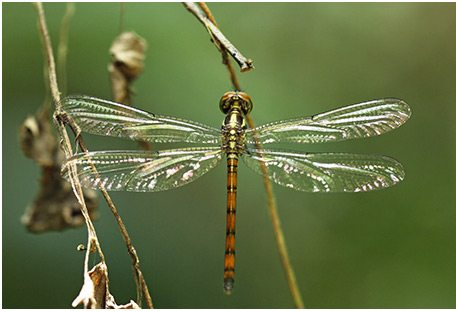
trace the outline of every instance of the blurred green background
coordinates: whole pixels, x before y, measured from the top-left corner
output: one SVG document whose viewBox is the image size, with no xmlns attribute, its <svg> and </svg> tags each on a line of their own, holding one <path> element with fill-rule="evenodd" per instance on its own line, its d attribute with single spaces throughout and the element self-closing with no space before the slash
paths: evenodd
<svg viewBox="0 0 458 311">
<path fill-rule="evenodd" d="M 310 308 L 455 308 L 455 37 L 455 3 L 211 3 L 210 7 L 222 31 L 246 56 L 253 59 L 256 70 L 239 75 L 242 85 L 254 102 L 253 117 L 256 124 L 317 113 L 357 102 L 386 97 L 400 97 L 412 106 L 413 117 L 398 130 L 376 138 L 310 146 L 291 145 L 284 148 L 306 151 L 332 151 L 388 154 L 404 164 L 407 175 L 402 183 L 387 190 L 357 194 L 309 194 L 274 186 L 281 221 L 299 286 L 306 306 Z M 158 193 L 113 193 L 113 197 L 139 255 L 142 269 L 157 308 L 294 308 L 276 248 L 261 178 L 241 164 L 238 196 L 236 279 L 233 295 L 225 296 L 222 287 L 225 231 L 226 170 L 223 164 L 186 187 Z M 18 129 L 21 122 L 36 111 L 45 97 L 42 48 L 38 34 L 35 8 L 28 3 L 3 3 L 3 308 L 68 308 L 82 286 L 84 254 L 76 251 L 76 245 L 86 242 L 86 228 L 32 235 L 20 223 L 20 217 L 38 190 L 39 168 L 20 152 L 18 140 Z M 136 105 L 148 111 L 181 117 L 219 127 L 223 118 L 218 107 L 219 96 L 232 88 L 220 56 L 202 25 L 179 3 L 127 3 L 125 7 L 124 29 L 134 30 L 148 42 L 145 70 L 134 84 Z M 70 28 L 68 64 L 68 93 L 82 93 L 111 99 L 107 67 L 110 57 L 108 50 L 119 30 L 119 4 L 101 3 L 78 3 Z M 96 228 L 108 263 L 111 291 L 119 304 L 136 298 L 130 262 L 118 229 L 106 205 L 102 202 Z M 44 4 L 51 37 L 56 49 L 65 4 Z M 132 149 L 137 145 L 123 140 L 84 135 L 89 149 Z"/>
</svg>

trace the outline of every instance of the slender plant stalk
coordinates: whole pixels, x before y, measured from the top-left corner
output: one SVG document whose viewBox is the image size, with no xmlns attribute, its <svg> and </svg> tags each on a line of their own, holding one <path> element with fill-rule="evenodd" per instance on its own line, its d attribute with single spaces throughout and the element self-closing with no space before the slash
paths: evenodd
<svg viewBox="0 0 458 311">
<path fill-rule="evenodd" d="M 294 271 L 290 262 L 286 244 L 278 215 L 274 194 L 272 190 L 272 186 L 267 173 L 267 169 L 264 162 L 260 161 L 260 162 L 267 199 L 268 207 L 277 244 L 278 249 L 287 280 L 296 308 L 304 309 L 304 305 L 302 299 L 296 280 Z M 218 40 L 222 36 L 213 35 L 214 32 L 209 31 L 216 45 L 222 54 L 223 58 L 223 64 L 225 64 L 229 72 L 230 78 L 233 85 L 236 90 L 241 90 L 241 87 L 238 81 L 237 76 L 231 62 L 229 61 L 227 56 L 229 51 L 229 55 L 235 56 L 230 52 L 232 47 L 224 43 L 229 42 L 225 37 L 222 41 Z M 203 2 L 198 2 L 199 5 L 209 21 L 209 23 L 203 18 L 201 13 L 188 3 L 185 3 L 186 8 L 192 13 L 209 29 L 213 26 L 218 28 L 217 23 L 207 5 Z M 246 116 L 249 126 L 252 128 L 256 127 L 250 114 Z M 254 137 L 256 141 L 256 146 L 258 150 L 261 150 L 261 146 L 258 140 L 257 133 L 254 131 Z M 251 66 L 253 61 L 249 60 Z M 242 68 L 242 72 L 247 71 Z M 233 58 L 240 64 L 235 57 Z M 254 67 L 250 67 L 252 70 Z"/>
<path fill-rule="evenodd" d="M 52 96 L 57 108 L 60 106 L 60 93 L 58 88 L 55 65 L 50 38 L 48 32 L 45 18 L 43 8 L 41 3 L 35 3 L 38 14 L 39 25 L 43 41 L 48 67 L 48 74 L 50 81 L 50 87 Z M 81 186 L 75 179 L 77 180 L 76 171 L 76 167 L 70 167 L 70 175 L 75 176 L 71 180 L 72 187 L 79 202 L 81 207 L 81 210 L 86 222 L 88 230 L 88 242 L 85 262 L 88 262 L 90 245 L 95 237 L 96 243 L 102 262 L 105 261 L 104 255 L 98 242 L 95 230 L 90 219 L 88 211 L 86 207 Z M 62 139 L 62 145 L 66 156 L 72 156 L 72 150 L 70 140 L 66 133 L 64 124 L 59 123 L 58 129 Z M 89 272 L 88 271 L 87 265 L 85 263 L 85 273 Z"/>
<path fill-rule="evenodd" d="M 60 98 L 60 94 L 57 81 L 55 65 L 51 42 L 47 28 L 43 8 L 41 3 L 35 3 L 37 10 L 40 29 L 43 38 L 48 66 L 51 92 L 57 111 L 61 110 Z M 102 262 L 105 264 L 105 259 L 93 225 L 86 207 L 81 186 L 78 180 L 76 167 L 72 166 L 70 169 L 70 180 L 79 203 L 88 228 L 88 243 L 86 251 L 85 268 L 85 275 L 88 271 L 88 267 L 89 255 L 92 243 L 95 243 Z M 111 199 L 106 190 L 102 189 L 101 191 L 111 210 L 114 215 L 126 244 L 128 251 L 132 258 L 133 268 L 135 271 L 142 289 L 146 301 L 149 308 L 153 308 L 152 300 L 147 288 L 147 286 L 139 267 L 139 259 L 128 235 L 125 227 Z M 57 114 L 54 119 L 59 132 L 61 136 L 63 149 L 67 157 L 73 155 L 70 140 L 65 129 L 65 123 Z M 77 131 L 75 126 L 70 126 L 78 140 L 80 147 L 84 152 L 88 152 L 81 135 Z"/>
<path fill-rule="evenodd" d="M 59 72 L 59 76 L 60 84 L 62 91 L 65 95 L 67 88 L 67 81 L 66 66 L 68 47 L 69 32 L 69 28 L 70 22 L 74 14 L 75 10 L 75 4 L 70 2 L 66 4 L 66 10 L 63 19 L 62 19 L 60 35 L 58 47 L 57 58 L 57 64 L 58 64 L 57 68 Z"/>
<path fill-rule="evenodd" d="M 242 89 L 232 63 L 229 59 L 228 54 L 225 49 L 223 44 L 218 40 L 214 40 L 215 43 L 223 58 L 223 63 L 226 67 L 228 71 L 231 82 L 235 90 L 240 90 Z M 208 7 L 205 2 L 198 2 L 199 5 L 205 13 L 207 17 L 210 21 L 212 23 L 219 29 L 217 25 L 217 23 Z M 251 63 L 252 64 L 252 60 L 249 60 Z M 251 120 L 251 115 L 250 118 Z"/>
<path fill-rule="evenodd" d="M 189 2 L 183 2 L 184 5 L 206 28 L 210 35 L 217 48 L 222 52 L 224 50 L 225 53 L 229 53 L 233 58 L 239 65 L 242 72 L 248 71 L 254 69 L 253 61 L 251 59 L 247 59 L 243 54 L 239 52 L 237 48 L 229 41 L 212 21 L 203 12 L 200 7 L 201 7 L 206 5 L 203 3 L 199 3 L 200 8 L 196 3 Z M 223 63 L 227 63 L 226 59 L 227 55 L 223 55 Z M 206 9 L 209 12 L 208 6 Z"/>
<path fill-rule="evenodd" d="M 264 162 L 260 161 L 260 162 L 266 194 L 269 212 L 275 237 L 276 237 L 277 245 L 284 271 L 286 275 L 288 285 L 295 304 L 296 308 L 301 309 L 305 308 L 299 288 L 296 279 L 294 270 L 290 262 L 288 251 L 280 221 L 278 214 L 276 202 L 271 183 L 268 177 L 267 169 Z M 255 139 L 257 150 L 262 150 L 256 133 L 254 131 L 253 135 Z M 248 114 L 247 119 L 248 123 L 251 128 L 256 127 L 251 117 Z"/>
</svg>

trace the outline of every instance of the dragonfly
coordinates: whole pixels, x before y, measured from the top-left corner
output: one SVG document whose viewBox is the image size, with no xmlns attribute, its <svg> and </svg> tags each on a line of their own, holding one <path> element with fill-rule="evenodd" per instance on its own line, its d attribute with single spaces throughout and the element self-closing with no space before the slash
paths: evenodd
<svg viewBox="0 0 458 311">
<path fill-rule="evenodd" d="M 95 151 L 77 154 L 67 159 L 62 166 L 62 174 L 68 181 L 71 167 L 76 167 L 79 180 L 84 187 L 117 191 L 152 192 L 172 189 L 192 182 L 222 162 L 226 157 L 227 167 L 227 216 L 223 290 L 228 294 L 232 292 L 235 274 L 235 227 L 238 159 L 242 160 L 249 168 L 260 174 L 264 174 L 276 184 L 296 190 L 310 192 L 364 192 L 390 187 L 405 179 L 405 172 L 401 163 L 390 157 L 381 155 L 346 153 L 318 153 L 298 152 L 275 149 L 263 149 L 263 145 L 278 143 L 323 143 L 375 136 L 388 132 L 399 127 L 411 117 L 411 110 L 407 103 L 397 98 L 387 98 L 359 103 L 315 115 L 272 122 L 248 129 L 245 117 L 253 108 L 252 100 L 245 92 L 237 91 L 224 93 L 219 103 L 220 109 L 226 116 L 220 129 L 192 121 L 148 112 L 118 103 L 84 95 L 70 95 L 61 101 L 61 113 L 73 120 L 79 132 L 157 143 L 183 143 L 198 144 L 206 146 L 153 151 L 130 150 L 126 151 Z"/>
</svg>

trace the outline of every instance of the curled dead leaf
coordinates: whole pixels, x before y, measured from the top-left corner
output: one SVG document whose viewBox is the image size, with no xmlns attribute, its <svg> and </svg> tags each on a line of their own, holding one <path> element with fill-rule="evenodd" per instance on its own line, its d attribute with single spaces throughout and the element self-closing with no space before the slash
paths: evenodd
<svg viewBox="0 0 458 311">
<path fill-rule="evenodd" d="M 40 112 L 35 115 L 30 116 L 21 124 L 19 134 L 21 148 L 25 155 L 43 166 L 50 166 L 53 164 L 56 153 L 56 138 L 51 129 L 50 121 L 46 119 L 47 115 L 42 112 Z"/>
<path fill-rule="evenodd" d="M 72 190 L 70 183 L 62 179 L 60 172 L 60 166 L 42 167 L 42 177 L 40 181 L 40 191 L 33 201 L 26 209 L 21 219 L 22 224 L 26 226 L 29 231 L 36 232 L 57 231 L 73 227 L 78 227 L 84 224 L 85 221 L 80 209 L 80 206 Z M 98 204 L 97 193 L 90 189 L 83 189 L 84 199 L 91 219 L 97 218 L 97 208 Z"/>
<path fill-rule="evenodd" d="M 140 309 L 137 303 L 131 300 L 128 304 L 122 305 L 117 305 L 114 298 L 109 291 L 109 283 L 107 267 L 104 263 L 101 262 L 92 268 L 89 272 L 84 275 L 84 283 L 79 294 L 72 303 L 72 307 L 76 307 L 82 303 L 86 309 Z"/>
<path fill-rule="evenodd" d="M 114 101 L 130 105 L 130 95 L 131 91 L 128 84 L 137 77 L 143 71 L 143 63 L 147 46 L 146 41 L 133 32 L 122 32 L 115 40 L 110 48 L 110 53 L 112 54 L 113 58 L 109 66 L 110 77 Z"/>
<path fill-rule="evenodd" d="M 83 225 L 85 221 L 80 209 L 80 207 L 74 195 L 70 184 L 61 177 L 60 172 L 61 165 L 65 157 L 62 151 L 58 147 L 57 140 L 51 126 L 48 110 L 45 108 L 40 110 L 37 114 L 29 117 L 23 122 L 20 128 L 20 138 L 21 148 L 25 155 L 37 162 L 41 167 L 40 189 L 33 201 L 27 208 L 21 219 L 22 224 L 26 226 L 29 231 L 34 232 L 42 232 L 54 230 L 62 230 L 71 227 L 77 227 Z M 84 189 L 83 193 L 86 200 L 87 207 L 90 215 L 95 218 L 97 214 L 96 210 L 98 203 L 96 192 L 90 189 Z"/>
<path fill-rule="evenodd" d="M 85 308 L 96 309 L 104 309 L 106 304 L 107 295 L 109 294 L 108 287 L 108 277 L 107 268 L 104 263 L 100 263 L 95 266 L 88 272 L 84 276 L 84 283 L 81 290 L 79 294 L 72 303 L 72 306 L 75 307 L 82 303 L 83 303 Z"/>
</svg>

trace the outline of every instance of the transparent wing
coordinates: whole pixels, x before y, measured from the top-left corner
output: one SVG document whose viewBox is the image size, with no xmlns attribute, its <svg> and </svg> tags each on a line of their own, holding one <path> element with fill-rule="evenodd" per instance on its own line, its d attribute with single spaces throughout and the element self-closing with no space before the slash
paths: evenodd
<svg viewBox="0 0 458 311">
<path fill-rule="evenodd" d="M 335 141 L 373 136 L 379 135 L 394 129 L 405 123 L 411 114 L 410 107 L 403 100 L 392 98 L 383 99 L 360 103 L 341 108 L 312 116 L 278 121 L 256 127 L 247 131 L 247 143 L 251 144 L 255 143 L 252 132 L 257 131 L 260 143 L 315 143 Z"/>
<path fill-rule="evenodd" d="M 242 157 L 247 166 L 256 172 L 262 174 L 259 161 L 263 162 L 267 168 L 269 178 L 277 184 L 297 190 L 309 192 L 350 192 L 369 191 L 389 187 L 403 180 L 405 175 L 402 165 L 396 160 L 387 156 L 366 154 L 336 153 L 295 153 L 287 151 L 259 150 L 246 150 Z"/>
<path fill-rule="evenodd" d="M 216 144 L 221 142 L 221 131 L 215 128 L 195 122 L 151 113 L 125 105 L 93 97 L 82 95 L 71 95 L 61 100 L 62 108 L 76 123 L 82 131 L 94 134 L 128 138 L 134 140 L 146 141 L 158 143 L 173 142 L 202 143 Z"/>
<path fill-rule="evenodd" d="M 68 180 L 68 172 L 70 165 L 76 165 L 79 179 L 82 185 L 89 188 L 100 189 L 102 184 L 106 190 L 117 191 L 126 190 L 124 191 L 145 192 L 160 191 L 182 186 L 198 178 L 220 163 L 222 156 L 221 147 L 211 148 L 192 148 L 157 151 L 100 151 L 78 154 L 68 159 L 62 166 L 62 176 Z M 95 165 L 99 177 L 95 176 L 90 163 Z"/>
</svg>

